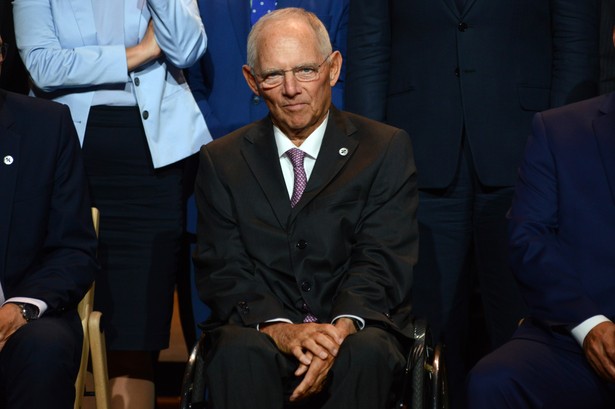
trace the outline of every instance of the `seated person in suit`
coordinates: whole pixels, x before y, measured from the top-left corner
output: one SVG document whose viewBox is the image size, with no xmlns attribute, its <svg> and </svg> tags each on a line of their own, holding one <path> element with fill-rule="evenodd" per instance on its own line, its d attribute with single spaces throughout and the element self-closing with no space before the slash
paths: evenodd
<svg viewBox="0 0 615 409">
<path fill-rule="evenodd" d="M 265 15 L 254 26 L 248 38 L 248 63 L 242 70 L 251 90 L 266 101 L 270 115 L 202 147 L 195 191 L 198 210 L 198 244 L 194 255 L 197 283 L 202 300 L 212 308 L 212 316 L 207 326 L 213 344 L 206 357 L 206 377 L 214 407 L 277 409 L 289 401 L 325 408 L 383 408 L 396 373 L 401 372 L 406 358 L 400 340 L 410 329 L 410 288 L 417 251 L 417 199 L 416 176 L 410 140 L 404 131 L 338 110 L 331 103 L 331 91 L 338 78 L 342 62 L 341 53 L 333 51 L 325 28 L 315 15 L 302 9 L 284 8 Z"/>
<path fill-rule="evenodd" d="M 536 114 L 533 124 L 533 133 L 527 145 L 510 214 L 510 246 L 512 265 L 531 312 L 516 330 L 513 339 L 480 361 L 471 372 L 468 380 L 469 408 L 615 408 L 615 316 L 615 252 L 612 244 L 615 233 L 615 93 Z"/>
<path fill-rule="evenodd" d="M 0 184 L 2 190 L 0 201 L 0 408 L 25 409 L 39 408 L 62 409 L 72 408 L 75 397 L 75 382 L 80 363 L 83 333 L 76 307 L 92 283 L 97 266 L 95 255 L 97 242 L 92 222 L 87 185 L 78 139 L 68 109 L 63 105 L 0 90 Z M 3 43 L 0 67 L 5 55 Z"/>
</svg>

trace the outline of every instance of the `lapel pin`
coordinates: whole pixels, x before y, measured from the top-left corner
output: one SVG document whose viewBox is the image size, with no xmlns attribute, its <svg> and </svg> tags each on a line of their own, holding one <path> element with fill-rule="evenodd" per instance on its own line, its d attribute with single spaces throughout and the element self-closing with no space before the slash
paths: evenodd
<svg viewBox="0 0 615 409">
<path fill-rule="evenodd" d="M 342 156 L 346 156 L 348 153 L 348 149 L 344 147 L 342 148 L 340 148 L 339 153 Z"/>
<path fill-rule="evenodd" d="M 12 164 L 14 160 L 12 156 L 8 155 L 6 156 L 5 156 L 3 160 L 5 165 L 10 165 Z"/>
</svg>

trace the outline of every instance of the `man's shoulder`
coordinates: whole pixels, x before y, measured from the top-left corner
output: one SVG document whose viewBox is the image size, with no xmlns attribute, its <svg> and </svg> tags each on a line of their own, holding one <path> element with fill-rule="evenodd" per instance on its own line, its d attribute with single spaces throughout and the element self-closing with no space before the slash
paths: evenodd
<svg viewBox="0 0 615 409">
<path fill-rule="evenodd" d="M 14 126 L 20 129 L 44 128 L 48 127 L 50 122 L 54 122 L 58 121 L 62 118 L 70 117 L 70 113 L 68 107 L 62 104 L 48 100 L 15 93 L 2 90 L 0 93 L 0 116 L 10 119 Z"/>
<path fill-rule="evenodd" d="M 365 129 L 375 130 L 379 131 L 383 133 L 396 133 L 402 130 L 401 129 L 385 123 L 377 121 L 361 115 L 346 111 L 337 111 L 338 114 L 355 124 L 359 129 Z"/>
<path fill-rule="evenodd" d="M 541 116 L 547 120 L 559 121 L 561 119 L 565 119 L 572 120 L 585 118 L 586 119 L 590 119 L 601 115 L 615 112 L 615 93 L 610 93 L 557 107 L 546 110 L 540 113 Z"/>
<path fill-rule="evenodd" d="M 41 98 L 38 98 L 3 90 L 0 90 L 0 96 L 3 100 L 4 106 L 14 111 L 29 112 L 36 111 L 54 113 L 58 114 L 68 109 L 65 105 L 52 101 Z"/>
<path fill-rule="evenodd" d="M 78 140 L 70 114 L 70 109 L 65 105 L 44 99 L 3 91 L 0 94 L 0 128 L 7 130 L 6 136 L 19 135 L 23 144 L 29 145 L 44 146 L 44 150 L 55 149 L 51 146 L 63 146 L 67 143 L 78 145 Z"/>
<path fill-rule="evenodd" d="M 238 151 L 241 145 L 245 142 L 251 143 L 260 135 L 270 129 L 272 135 L 272 126 L 271 121 L 264 117 L 263 119 L 247 124 L 221 137 L 214 140 L 203 146 L 205 148 L 209 151 L 224 152 L 229 153 L 232 151 Z"/>
<path fill-rule="evenodd" d="M 369 143 L 373 145 L 386 145 L 390 144 L 392 140 L 400 140 L 410 144 L 410 139 L 406 131 L 388 124 L 381 122 L 350 112 L 336 110 L 332 110 L 333 118 L 339 128 L 343 129 L 347 135 L 352 137 L 363 143 Z"/>
</svg>

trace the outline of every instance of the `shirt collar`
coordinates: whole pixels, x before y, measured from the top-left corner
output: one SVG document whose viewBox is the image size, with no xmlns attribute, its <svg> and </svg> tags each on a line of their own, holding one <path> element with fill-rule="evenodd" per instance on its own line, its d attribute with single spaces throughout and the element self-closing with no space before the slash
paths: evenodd
<svg viewBox="0 0 615 409">
<path fill-rule="evenodd" d="M 306 155 L 315 160 L 317 157 L 323 141 L 326 128 L 328 121 L 329 113 L 327 113 L 325 120 L 306 138 L 299 148 L 306 153 Z M 274 125 L 274 135 L 279 157 L 282 157 L 290 148 L 297 148 L 283 132 L 278 127 Z"/>
</svg>

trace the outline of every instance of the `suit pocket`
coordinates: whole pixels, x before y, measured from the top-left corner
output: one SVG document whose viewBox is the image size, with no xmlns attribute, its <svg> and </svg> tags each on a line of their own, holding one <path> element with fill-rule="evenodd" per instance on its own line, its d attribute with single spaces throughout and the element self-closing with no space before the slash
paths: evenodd
<svg viewBox="0 0 615 409">
<path fill-rule="evenodd" d="M 539 112 L 548 109 L 550 106 L 550 89 L 545 87 L 522 85 L 518 86 L 518 92 L 520 105 L 523 110 Z"/>
</svg>

